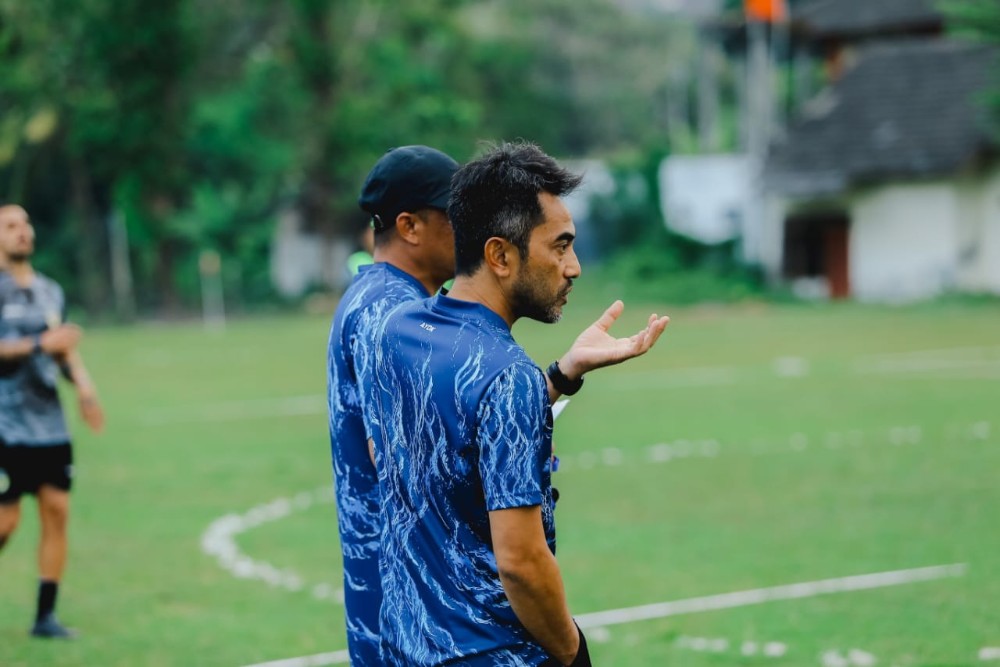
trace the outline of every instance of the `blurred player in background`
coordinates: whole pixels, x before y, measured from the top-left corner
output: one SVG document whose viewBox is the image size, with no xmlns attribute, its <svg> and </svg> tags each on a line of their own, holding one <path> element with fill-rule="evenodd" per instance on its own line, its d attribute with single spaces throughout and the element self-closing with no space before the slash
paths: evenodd
<svg viewBox="0 0 1000 667">
<path fill-rule="evenodd" d="M 38 561 L 40 578 L 36 614 L 31 635 L 44 638 L 71 638 L 75 633 L 59 623 L 55 611 L 58 589 L 67 558 L 67 525 L 73 473 L 73 451 L 56 387 L 60 372 L 75 385 L 82 419 L 97 433 L 103 429 L 104 417 L 95 389 L 77 348 L 82 333 L 78 327 L 64 323 L 65 302 L 62 290 L 55 282 L 32 270 L 35 234 L 26 211 L 17 205 L 0 206 L 0 368 L 0 550 L 19 524 L 21 496 L 33 493 L 37 498 L 41 527 Z"/>
<path fill-rule="evenodd" d="M 347 271 L 351 279 L 360 272 L 360 267 L 374 263 L 374 227 L 369 223 L 359 232 L 357 238 L 359 247 L 348 256 L 346 267 Z"/>
<path fill-rule="evenodd" d="M 532 144 L 504 144 L 461 168 L 453 178 L 449 213 L 455 235 L 456 279 L 451 292 L 399 306 L 375 330 L 371 422 L 384 524 L 381 542 L 383 601 L 381 611 L 382 663 L 403 666 L 458 664 L 472 667 L 560 665 L 590 665 L 586 643 L 570 614 L 555 553 L 554 496 L 551 481 L 552 395 L 577 392 L 585 372 L 643 354 L 658 340 L 669 320 L 651 315 L 645 328 L 633 337 L 613 339 L 607 331 L 623 309 L 617 301 L 545 374 L 513 339 L 510 328 L 521 316 L 550 323 L 558 320 L 580 268 L 573 247 L 576 227 L 560 197 L 572 191 L 581 181 Z"/>
</svg>

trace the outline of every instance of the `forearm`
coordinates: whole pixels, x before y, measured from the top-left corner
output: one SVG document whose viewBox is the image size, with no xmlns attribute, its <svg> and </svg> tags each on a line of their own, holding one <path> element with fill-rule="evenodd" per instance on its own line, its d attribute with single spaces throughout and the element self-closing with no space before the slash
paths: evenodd
<svg viewBox="0 0 1000 667">
<path fill-rule="evenodd" d="M 0 360 L 5 361 L 13 361 L 29 357 L 35 351 L 36 341 L 34 337 L 26 337 L 18 339 L 0 341 Z"/>
<path fill-rule="evenodd" d="M 567 605 L 561 574 L 554 556 L 545 548 L 518 563 L 499 568 L 499 573 L 506 594 L 517 617 L 529 632 L 548 653 L 564 664 L 571 664 L 579 648 L 579 635 Z"/>
<path fill-rule="evenodd" d="M 558 399 L 562 396 L 562 392 L 555 388 L 550 378 L 546 374 L 546 382 L 548 395 L 550 404 L 554 405 Z"/>
<path fill-rule="evenodd" d="M 67 376 L 76 387 L 79 392 L 94 392 L 94 385 L 79 353 L 75 349 L 65 355 L 62 360 Z"/>
</svg>

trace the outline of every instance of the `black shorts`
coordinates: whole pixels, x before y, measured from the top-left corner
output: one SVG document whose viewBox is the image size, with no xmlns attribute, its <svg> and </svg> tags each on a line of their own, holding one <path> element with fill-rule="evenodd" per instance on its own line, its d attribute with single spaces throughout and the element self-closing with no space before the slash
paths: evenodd
<svg viewBox="0 0 1000 667">
<path fill-rule="evenodd" d="M 39 487 L 43 485 L 49 485 L 65 491 L 70 491 L 72 485 L 73 467 L 72 445 L 68 443 L 49 446 L 11 446 L 0 442 L 0 503 L 15 503 L 25 494 L 37 494 Z"/>
</svg>

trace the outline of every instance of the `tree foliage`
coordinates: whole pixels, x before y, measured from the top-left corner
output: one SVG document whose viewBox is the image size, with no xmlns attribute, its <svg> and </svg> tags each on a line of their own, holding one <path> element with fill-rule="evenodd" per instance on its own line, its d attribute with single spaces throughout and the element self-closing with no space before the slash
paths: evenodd
<svg viewBox="0 0 1000 667">
<path fill-rule="evenodd" d="M 137 299 L 142 309 L 177 309 L 197 299 L 197 257 L 205 248 L 219 251 L 240 275 L 230 277 L 245 300 L 269 298 L 268 252 L 276 218 L 282 210 L 298 210 L 310 230 L 328 240 L 343 235 L 360 220 L 355 201 L 359 185 L 372 162 L 390 146 L 417 143 L 434 145 L 462 160 L 472 156 L 480 140 L 527 138 L 564 157 L 601 156 L 664 149 L 670 76 L 690 67 L 693 30 L 668 15 L 629 13 L 612 0 L 430 0 L 401 4 L 386 0 L 164 0 L 154 3 L 137 0 L 0 0 L 0 199 L 25 203 L 40 230 L 40 265 L 65 283 L 71 298 L 96 313 L 112 309 L 108 229 L 114 215 L 126 222 Z"/>
<path fill-rule="evenodd" d="M 1000 54 L 1000 3 L 980 0 L 947 0 L 940 5 L 948 17 L 950 29 L 960 37 L 981 41 L 995 45 Z M 992 91 L 988 95 L 986 101 L 990 109 L 994 134 L 1000 141 L 1000 76 L 996 76 Z"/>
</svg>

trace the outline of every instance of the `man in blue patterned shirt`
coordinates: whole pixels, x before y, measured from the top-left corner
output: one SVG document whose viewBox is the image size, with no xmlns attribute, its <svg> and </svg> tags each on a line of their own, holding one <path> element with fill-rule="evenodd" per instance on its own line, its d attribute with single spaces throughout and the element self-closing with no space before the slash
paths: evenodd
<svg viewBox="0 0 1000 667">
<path fill-rule="evenodd" d="M 350 658 L 354 665 L 379 665 L 379 608 L 382 598 L 378 567 L 379 511 L 377 480 L 367 444 L 368 434 L 363 417 L 363 392 L 358 380 L 368 369 L 373 325 L 380 322 L 387 311 L 401 303 L 426 298 L 454 275 L 454 241 L 446 210 L 452 176 L 458 168 L 457 162 L 440 151 L 424 146 L 405 146 L 389 150 L 369 172 L 358 203 L 371 216 L 375 233 L 374 264 L 362 266 L 338 305 L 331 328 L 328 349 L 328 386 L 329 424 L 343 565 L 345 611 Z"/>
<path fill-rule="evenodd" d="M 618 301 L 544 375 L 511 336 L 510 328 L 521 316 L 552 323 L 558 319 L 580 269 L 573 247 L 575 225 L 560 197 L 578 186 L 579 180 L 532 144 L 503 144 L 460 169 L 454 178 L 449 210 L 456 246 L 456 281 L 450 293 L 399 306 L 375 329 L 369 418 L 382 505 L 381 566 L 383 597 L 381 612 L 381 660 L 389 665 L 452 665 L 483 666 L 590 665 L 586 644 L 570 614 L 555 556 L 554 500 L 551 484 L 552 394 L 576 392 L 586 371 L 644 354 L 663 332 L 668 320 L 651 315 L 646 328 L 630 338 L 614 339 L 606 331 L 622 311 Z"/>
</svg>

